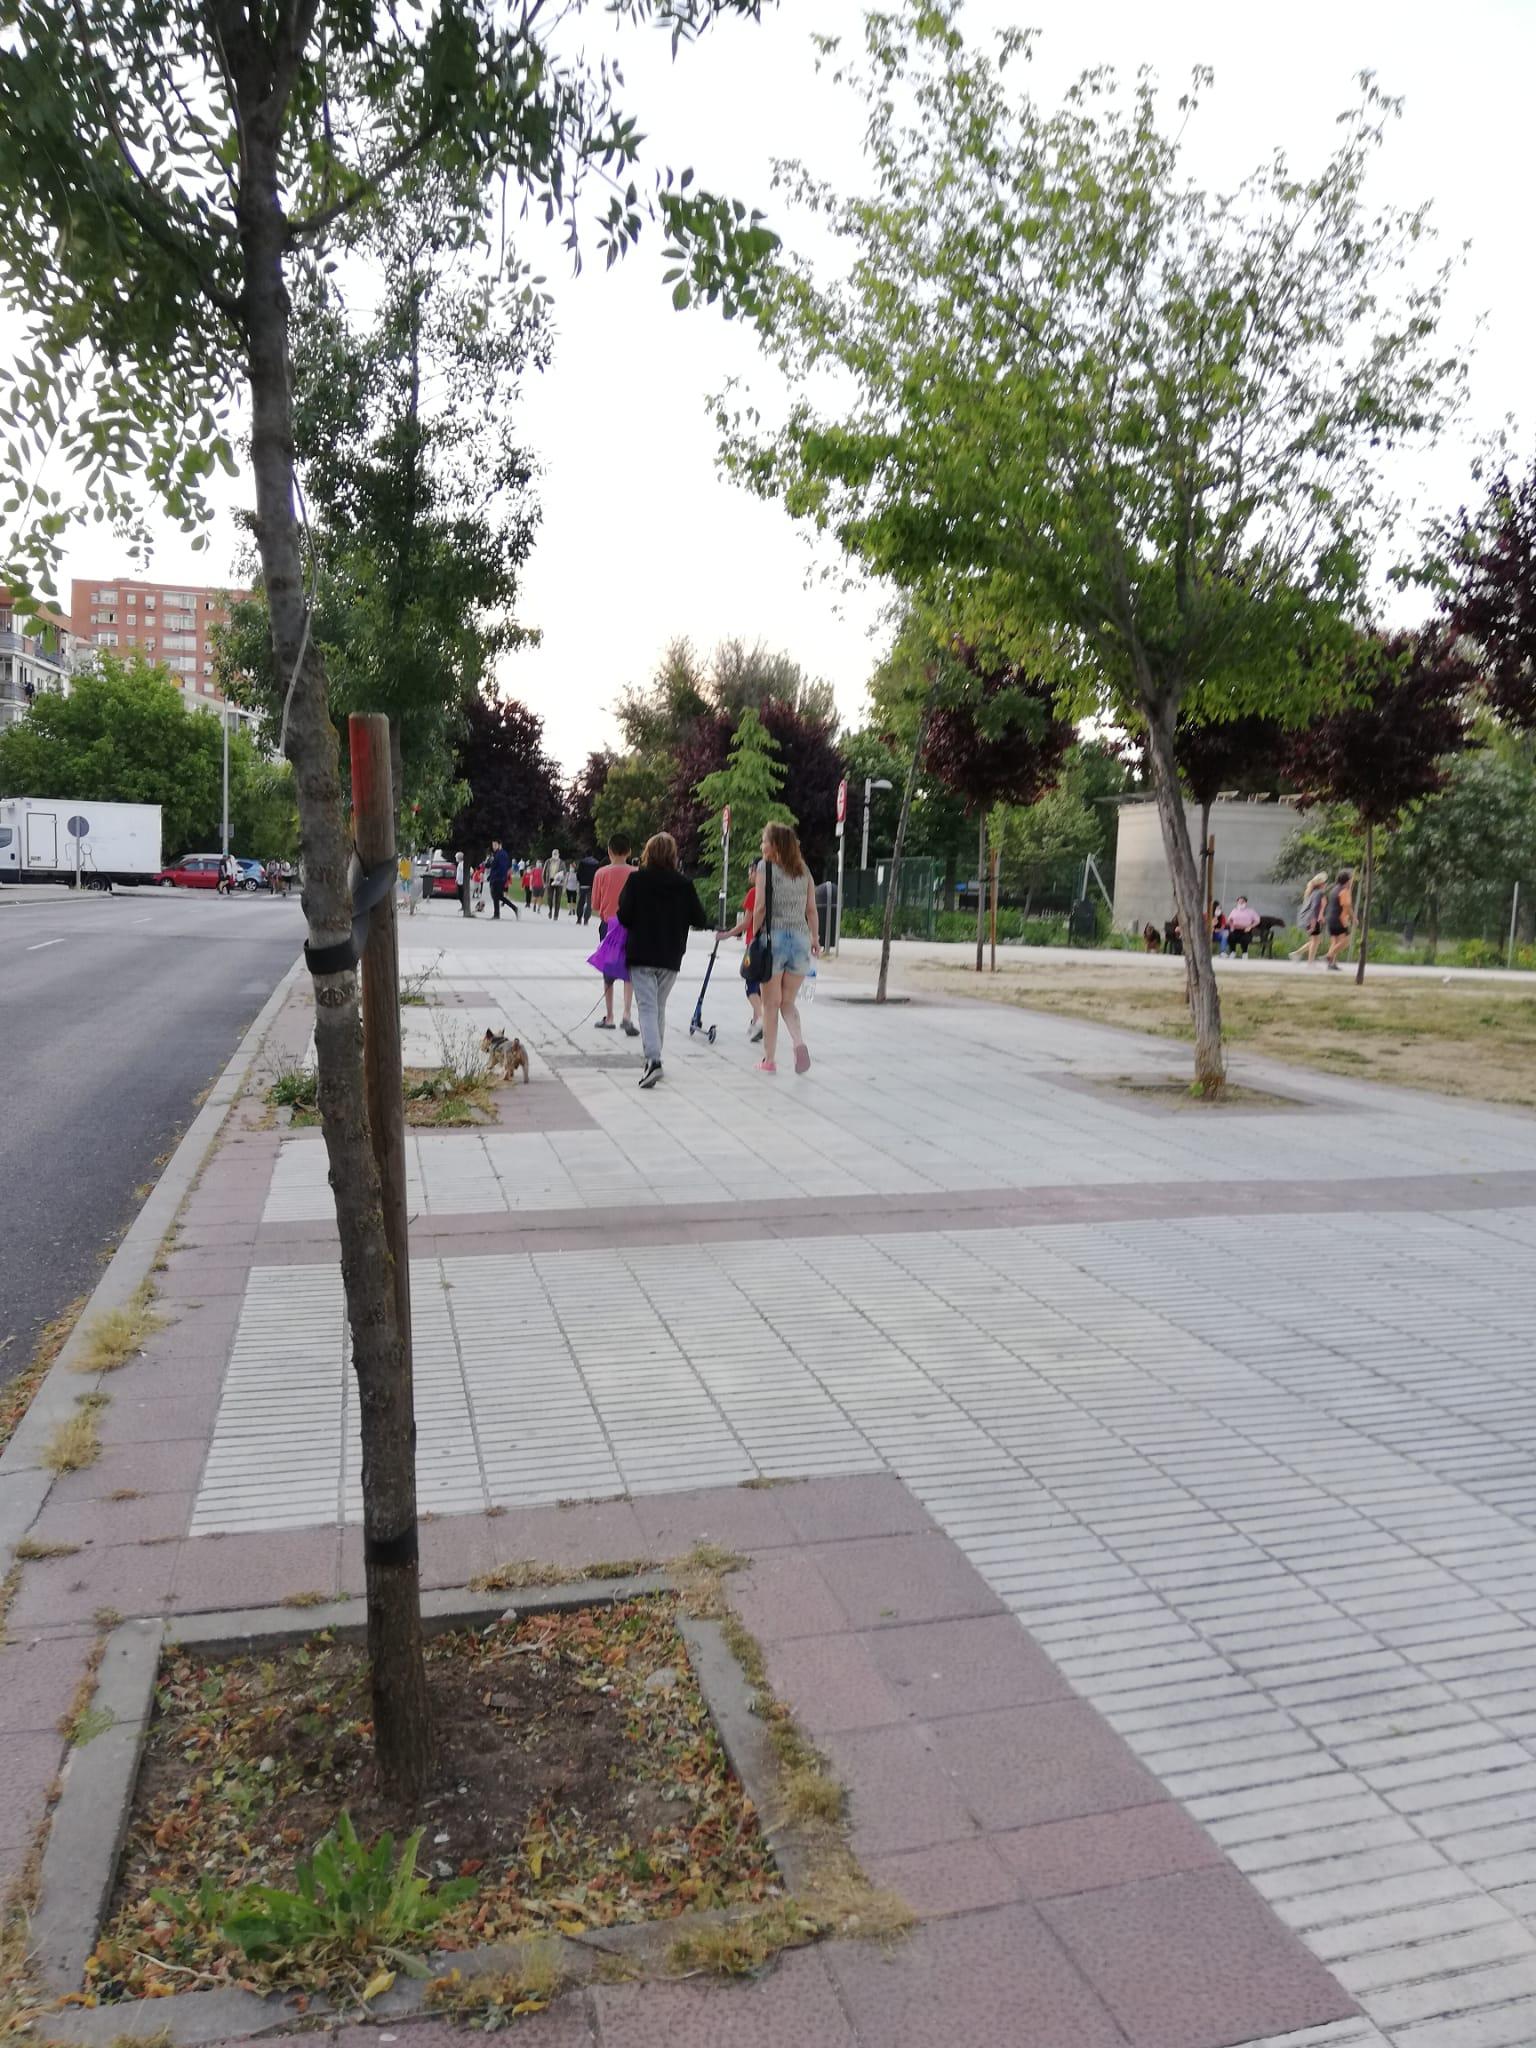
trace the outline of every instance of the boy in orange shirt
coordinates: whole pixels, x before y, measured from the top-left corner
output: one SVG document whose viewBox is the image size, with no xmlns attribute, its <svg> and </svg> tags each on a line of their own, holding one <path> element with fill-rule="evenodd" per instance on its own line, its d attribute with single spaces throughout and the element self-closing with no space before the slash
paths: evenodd
<svg viewBox="0 0 1536 2048">
<path fill-rule="evenodd" d="M 599 923 L 599 940 L 605 936 L 610 922 L 616 914 L 619 898 L 628 879 L 635 871 L 628 858 L 630 850 L 628 840 L 617 836 L 608 846 L 609 863 L 598 870 L 591 887 L 591 908 Z M 614 1030 L 614 981 L 604 977 L 605 1016 L 597 1021 L 595 1029 Z M 628 1036 L 639 1036 L 631 1016 L 633 994 L 631 983 L 626 980 L 623 985 L 622 1031 Z"/>
</svg>

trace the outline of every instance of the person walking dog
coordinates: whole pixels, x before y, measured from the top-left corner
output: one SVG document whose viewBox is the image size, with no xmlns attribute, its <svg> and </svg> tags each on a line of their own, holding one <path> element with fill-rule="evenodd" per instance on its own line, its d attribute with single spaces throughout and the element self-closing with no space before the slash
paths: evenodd
<svg viewBox="0 0 1536 2048">
<path fill-rule="evenodd" d="M 814 883 L 793 828 L 775 821 L 765 827 L 762 842 L 763 863 L 757 879 L 757 894 L 752 913 L 754 978 L 760 982 L 763 1002 L 763 1056 L 757 1071 L 776 1074 L 776 1045 L 781 1018 L 792 1040 L 796 1074 L 804 1074 L 811 1066 L 796 1002 L 813 960 L 821 951 Z"/>
<path fill-rule="evenodd" d="M 713 921 L 707 917 L 694 885 L 680 872 L 675 838 L 663 831 L 647 840 L 639 867 L 624 885 L 616 913 L 627 934 L 627 957 L 639 1022 L 644 1062 L 638 1085 L 643 1089 L 653 1088 L 662 1078 L 666 1002 L 677 979 L 690 930 L 713 930 Z"/>
</svg>

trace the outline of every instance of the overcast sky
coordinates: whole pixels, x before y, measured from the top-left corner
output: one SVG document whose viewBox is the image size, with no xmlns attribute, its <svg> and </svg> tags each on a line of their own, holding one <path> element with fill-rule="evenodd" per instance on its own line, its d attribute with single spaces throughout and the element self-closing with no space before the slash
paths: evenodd
<svg viewBox="0 0 1536 2048">
<path fill-rule="evenodd" d="M 835 683 L 844 716 L 856 717 L 879 643 L 880 590 L 843 595 L 821 579 L 802 535 L 777 507 L 757 503 L 718 478 L 707 396 L 737 375 L 771 406 L 776 388 L 749 335 L 706 311 L 672 312 L 655 236 L 610 273 L 596 263 L 574 280 L 564 252 L 529 230 L 524 243 L 556 291 L 554 365 L 527 386 L 522 434 L 541 460 L 542 527 L 524 587 L 523 620 L 543 630 L 542 646 L 508 659 L 501 684 L 544 716 L 549 747 L 569 768 L 614 736 L 609 706 L 624 683 L 647 676 L 670 637 L 684 633 L 705 650 L 723 635 L 765 639 Z M 1375 195 L 1401 205 L 1430 199 L 1446 248 L 1473 243 L 1454 293 L 1450 335 L 1474 343 L 1471 407 L 1463 431 L 1417 474 L 1428 495 L 1451 506 L 1466 497 L 1471 443 L 1514 412 L 1528 428 L 1536 298 L 1529 227 L 1529 82 L 1536 73 L 1536 0 L 1465 0 L 1451 12 L 1422 0 L 1294 0 L 1286 10 L 1233 7 L 1230 0 L 1018 0 L 973 0 L 966 17 L 972 35 L 1005 21 L 1042 29 L 1031 89 L 1050 104 L 1083 66 L 1109 60 L 1129 74 L 1146 62 L 1174 97 L 1197 62 L 1213 65 L 1217 80 L 1187 138 L 1185 166 L 1199 180 L 1227 186 L 1279 143 L 1299 173 L 1316 167 L 1334 144 L 1334 117 L 1354 99 L 1353 76 L 1367 67 L 1407 105 L 1380 158 Z M 656 33 L 628 32 L 623 59 L 631 106 L 649 137 L 647 161 L 694 166 L 700 181 L 772 209 L 768 170 L 774 157 L 798 155 L 846 190 L 860 183 L 860 108 L 813 73 L 810 28 L 858 39 L 863 11 L 849 0 L 786 0 L 757 27 L 729 22 L 672 61 Z M 164 580 L 220 581 L 233 563 L 234 527 L 224 522 L 201 558 L 168 532 L 149 573 Z M 94 575 L 121 566 L 94 533 L 72 550 L 68 574 Z M 595 47 L 605 15 L 587 16 Z"/>
</svg>

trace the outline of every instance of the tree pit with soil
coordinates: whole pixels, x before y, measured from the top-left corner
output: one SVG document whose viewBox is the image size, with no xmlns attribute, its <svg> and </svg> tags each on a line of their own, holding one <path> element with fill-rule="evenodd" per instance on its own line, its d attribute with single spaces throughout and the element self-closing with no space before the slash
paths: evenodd
<svg viewBox="0 0 1536 2048">
<path fill-rule="evenodd" d="M 200 1887 L 228 1895 L 250 1885 L 292 1888 L 300 1863 L 345 1812 L 363 1842 L 423 1829 L 417 1871 L 437 1884 L 462 1878 L 474 1887 L 414 1944 L 420 1952 L 469 1950 L 531 1934 L 571 1934 L 777 1900 L 784 1890 L 750 1798 L 730 1770 L 676 1624 L 675 1597 L 659 1595 L 570 1610 L 512 1613 L 485 1627 L 462 1626 L 429 1640 L 426 1655 L 434 1724 L 434 1769 L 420 1811 L 402 1811 L 382 1793 L 373 1763 L 366 1662 L 361 1647 L 324 1635 L 272 1655 L 213 1660 L 174 1649 L 163 1662 L 112 1905 L 87 1971 L 88 1993 L 103 2002 L 227 1984 L 315 1991 L 365 1979 L 377 1956 L 284 1956 L 255 1965 L 198 1906 Z"/>
</svg>

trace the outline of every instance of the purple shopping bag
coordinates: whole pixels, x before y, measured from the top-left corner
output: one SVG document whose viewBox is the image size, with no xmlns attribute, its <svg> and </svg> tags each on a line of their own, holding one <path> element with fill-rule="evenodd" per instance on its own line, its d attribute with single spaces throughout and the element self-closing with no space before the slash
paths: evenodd
<svg viewBox="0 0 1536 2048">
<path fill-rule="evenodd" d="M 588 964 L 599 971 L 608 980 L 626 981 L 630 979 L 627 961 L 627 937 L 624 926 L 615 918 L 609 921 L 606 932 L 589 958 Z"/>
</svg>

